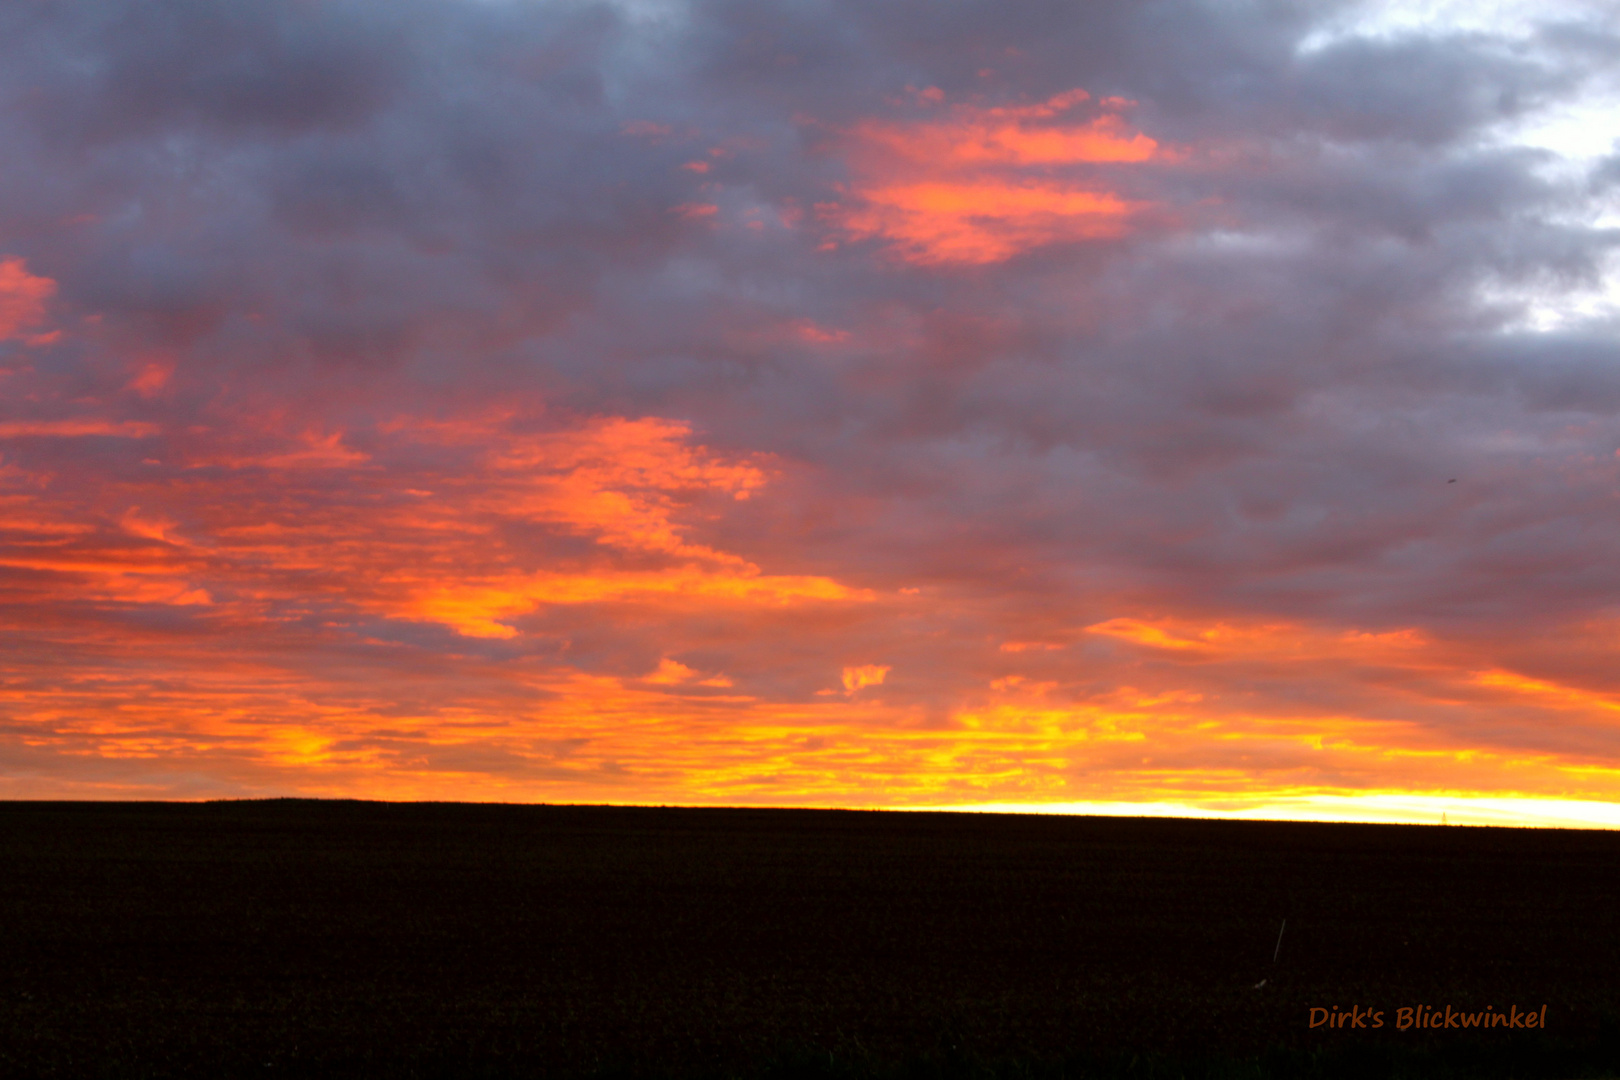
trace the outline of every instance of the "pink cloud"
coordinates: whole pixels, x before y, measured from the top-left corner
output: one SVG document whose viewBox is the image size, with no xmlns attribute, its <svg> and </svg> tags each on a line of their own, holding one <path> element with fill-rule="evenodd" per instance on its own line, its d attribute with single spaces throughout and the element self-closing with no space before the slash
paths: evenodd
<svg viewBox="0 0 1620 1080">
<path fill-rule="evenodd" d="M 24 260 L 18 257 L 0 258 L 0 340 L 21 336 L 24 331 L 38 325 L 45 317 L 46 304 L 56 292 L 58 286 L 50 278 L 28 274 Z"/>
</svg>

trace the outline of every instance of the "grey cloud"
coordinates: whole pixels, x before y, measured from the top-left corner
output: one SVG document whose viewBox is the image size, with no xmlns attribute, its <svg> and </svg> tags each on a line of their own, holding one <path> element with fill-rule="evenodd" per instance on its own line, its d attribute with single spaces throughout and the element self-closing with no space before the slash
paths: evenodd
<svg viewBox="0 0 1620 1080">
<path fill-rule="evenodd" d="M 35 81 L 25 99 L 50 140 L 102 142 L 147 137 L 178 127 L 200 125 L 223 132 L 288 134 L 313 128 L 354 126 L 376 112 L 402 80 L 398 28 L 376 14 L 381 9 L 361 4 L 308 6 L 291 3 L 233 5 L 197 0 L 164 0 L 144 5 L 29 5 L 12 8 L 7 37 Z"/>
<path fill-rule="evenodd" d="M 8 235 L 36 235 L 33 244 L 9 245 L 62 283 L 64 298 L 89 312 L 127 312 L 153 338 L 223 360 L 209 338 L 233 334 L 233 317 L 257 319 L 258 353 L 389 364 L 441 341 L 425 328 L 459 322 L 472 350 L 539 332 L 588 300 L 594 276 L 609 264 L 648 258 L 678 240 L 683 228 L 669 208 L 690 196 L 673 172 L 680 150 L 625 136 L 625 116 L 605 99 L 606 66 L 623 29 L 608 7 L 521 7 L 462 4 L 241 5 L 201 4 L 108 5 L 14 13 L 7 95 L 15 108 L 1 138 L 32 166 L 26 184 L 11 189 L 0 225 Z M 227 352 L 242 355 L 241 333 L 234 334 Z M 56 230 L 41 230 L 41 215 L 56 217 Z"/>
</svg>

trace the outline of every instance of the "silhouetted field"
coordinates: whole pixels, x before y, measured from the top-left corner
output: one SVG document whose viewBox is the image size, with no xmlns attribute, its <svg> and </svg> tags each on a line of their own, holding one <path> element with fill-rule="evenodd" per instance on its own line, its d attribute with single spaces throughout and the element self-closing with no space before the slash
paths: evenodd
<svg viewBox="0 0 1620 1080">
<path fill-rule="evenodd" d="M 277 801 L 200 804 L 0 803 L 0 1076 L 352 1076 L 359 1077 L 778 1076 L 1588 1076 L 1620 1074 L 1620 834 L 1598 832 L 823 811 L 561 807 Z M 1415 1005 L 1547 1009 L 1547 1031 L 1395 1031 L 1395 1009 Z M 1383 1009 L 1381 1030 L 1309 1029 L 1309 1008 Z M 1272 957 L 1281 919 L 1288 919 L 1279 960 Z"/>
</svg>

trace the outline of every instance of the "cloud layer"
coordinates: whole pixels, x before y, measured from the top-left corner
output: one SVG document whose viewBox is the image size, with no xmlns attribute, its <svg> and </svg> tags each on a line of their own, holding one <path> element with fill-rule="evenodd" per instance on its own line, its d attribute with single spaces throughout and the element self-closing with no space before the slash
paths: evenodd
<svg viewBox="0 0 1620 1080">
<path fill-rule="evenodd" d="M 1388 792 L 1620 801 L 1620 153 L 1557 143 L 1554 122 L 1620 94 L 1620 23 L 1601 7 L 1548 7 L 1499 23 L 1403 22 L 1399 5 L 929 3 L 186 3 L 16 5 L 0 24 L 0 795 L 338 794 L 427 797 L 871 805 L 1131 801 L 1227 806 Z"/>
</svg>

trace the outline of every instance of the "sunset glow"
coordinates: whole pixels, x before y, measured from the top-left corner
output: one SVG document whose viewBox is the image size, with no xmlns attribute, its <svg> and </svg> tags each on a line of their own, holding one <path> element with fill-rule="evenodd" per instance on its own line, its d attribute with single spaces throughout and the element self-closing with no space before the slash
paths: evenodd
<svg viewBox="0 0 1620 1080">
<path fill-rule="evenodd" d="M 898 257 L 920 264 L 997 262 L 1049 244 L 1117 237 L 1127 232 L 1132 215 L 1147 208 L 1097 186 L 1104 181 L 1083 169 L 1100 163 L 1139 163 L 1166 156 L 1154 139 L 1130 130 L 1116 112 L 1075 115 L 1091 98 L 1084 90 L 1071 90 L 1038 104 L 1019 107 L 954 106 L 940 119 L 928 118 L 909 124 L 867 120 L 850 133 L 851 158 L 859 177 L 848 201 L 823 205 L 824 216 L 855 239 L 883 238 Z M 944 94 L 932 87 L 917 98 L 928 112 L 938 111 Z M 1109 99 L 1103 106 L 1116 109 L 1133 103 Z"/>
<path fill-rule="evenodd" d="M 625 7 L 422 3 L 258 6 L 171 26 L 140 8 L 51 7 L 6 43 L 0 196 L 0 798 L 186 798 L 276 795 L 578 802 L 988 808 L 1620 827 L 1620 320 L 1590 297 L 1612 287 L 1620 157 L 1511 141 L 1602 90 L 1600 62 L 1551 32 L 1299 19 L 1285 26 L 1242 8 L 1172 24 L 1021 8 L 917 31 L 876 10 L 690 7 L 657 19 Z M 1451 66 L 1453 92 L 1413 74 L 1431 53 Z M 1493 40 L 1530 41 L 1511 63 Z"/>
</svg>

